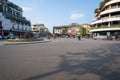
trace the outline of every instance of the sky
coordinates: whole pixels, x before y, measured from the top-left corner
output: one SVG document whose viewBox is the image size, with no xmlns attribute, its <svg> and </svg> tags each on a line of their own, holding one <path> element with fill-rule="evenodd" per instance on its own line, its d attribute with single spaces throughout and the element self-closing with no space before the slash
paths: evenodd
<svg viewBox="0 0 120 80">
<path fill-rule="evenodd" d="M 21 7 L 22 7 L 23 11 L 23 16 L 24 16 L 29 20 L 30 20 L 32 24 L 45 24 L 45 25 L 50 31 L 51 32 L 52 32 L 53 26 L 70 25 L 68 24 L 75 23 L 82 24 L 86 23 L 90 24 L 94 18 L 94 12 L 95 8 L 98 8 L 99 7 L 99 3 L 103 0 L 8 0 L 16 4 Z"/>
</svg>

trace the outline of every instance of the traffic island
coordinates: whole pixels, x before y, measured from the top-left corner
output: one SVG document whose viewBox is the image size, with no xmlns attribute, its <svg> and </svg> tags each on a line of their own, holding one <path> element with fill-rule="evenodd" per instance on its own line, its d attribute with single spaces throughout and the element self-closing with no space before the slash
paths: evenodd
<svg viewBox="0 0 120 80">
<path fill-rule="evenodd" d="M 6 45 L 15 45 L 28 44 L 32 44 L 41 43 L 50 42 L 50 40 L 38 39 L 7 39 L 5 43 L 3 44 Z"/>
</svg>

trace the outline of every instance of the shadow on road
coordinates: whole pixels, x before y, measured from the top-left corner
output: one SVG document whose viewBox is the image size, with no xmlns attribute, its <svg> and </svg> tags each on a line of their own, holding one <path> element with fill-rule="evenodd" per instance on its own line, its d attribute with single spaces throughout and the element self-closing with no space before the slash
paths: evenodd
<svg viewBox="0 0 120 80">
<path fill-rule="evenodd" d="M 58 67 L 57 65 L 57 70 L 51 71 L 47 73 L 34 76 L 24 79 L 25 80 L 34 80 L 39 79 L 39 80 L 46 77 L 52 76 L 58 73 L 62 72 L 66 72 L 68 76 L 69 74 L 70 76 L 74 75 L 79 76 L 68 80 L 81 80 L 81 77 L 83 78 L 82 80 L 88 80 L 82 76 L 86 75 L 87 77 L 93 76 L 92 79 L 93 80 L 120 80 L 120 44 L 113 44 L 109 45 L 102 45 L 101 47 L 94 50 L 87 50 L 83 52 L 74 53 L 70 52 L 69 52 L 64 55 L 59 56 L 61 57 L 61 62 Z M 95 78 L 96 76 L 100 78 L 94 79 L 94 76 Z"/>
</svg>

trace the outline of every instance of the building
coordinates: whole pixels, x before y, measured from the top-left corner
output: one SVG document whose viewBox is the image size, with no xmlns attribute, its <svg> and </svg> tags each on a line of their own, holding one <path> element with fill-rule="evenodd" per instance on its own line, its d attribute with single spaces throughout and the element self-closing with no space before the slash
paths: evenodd
<svg viewBox="0 0 120 80">
<path fill-rule="evenodd" d="M 26 33 L 30 33 L 31 31 L 31 22 L 24 17 L 23 16 L 23 12 L 22 8 L 12 2 L 11 2 L 7 0 L 0 0 L 0 35 L 3 36 L 10 36 L 8 35 L 12 34 L 17 37 L 21 37 Z"/>
<path fill-rule="evenodd" d="M 82 24 L 81 26 L 87 29 L 91 28 L 90 25 L 91 24 Z"/>
<path fill-rule="evenodd" d="M 78 27 L 81 26 L 76 23 L 73 23 L 69 25 L 55 26 L 53 28 L 53 33 L 57 35 L 58 36 L 64 35 L 65 36 L 69 35 L 70 36 L 76 36 L 77 35 Z"/>
<path fill-rule="evenodd" d="M 62 30 L 62 26 L 54 26 L 53 29 L 53 34 L 55 34 L 59 37 L 62 35 L 63 31 Z"/>
<path fill-rule="evenodd" d="M 32 26 L 32 32 L 37 36 L 46 36 L 47 33 L 49 33 L 48 28 L 45 28 L 47 27 L 43 24 L 35 24 L 33 25 Z"/>
<path fill-rule="evenodd" d="M 99 9 L 99 11 L 96 15 L 96 17 L 91 24 L 92 29 L 89 31 L 92 32 L 94 36 L 103 35 L 108 35 L 106 36 L 113 35 L 120 35 L 120 0 L 110 0 L 107 2 L 103 4 L 105 5 L 102 5 Z"/>
</svg>

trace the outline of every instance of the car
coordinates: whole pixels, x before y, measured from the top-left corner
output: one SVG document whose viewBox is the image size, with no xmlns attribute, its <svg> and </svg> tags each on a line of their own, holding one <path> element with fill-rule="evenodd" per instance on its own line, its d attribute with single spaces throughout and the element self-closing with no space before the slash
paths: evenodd
<svg viewBox="0 0 120 80">
<path fill-rule="evenodd" d="M 94 40 L 106 40 L 107 38 L 107 36 L 101 35 L 93 37 Z"/>
</svg>

